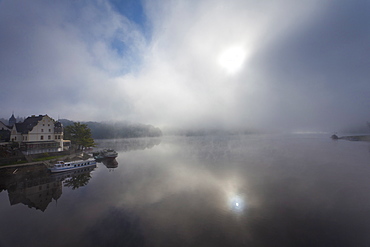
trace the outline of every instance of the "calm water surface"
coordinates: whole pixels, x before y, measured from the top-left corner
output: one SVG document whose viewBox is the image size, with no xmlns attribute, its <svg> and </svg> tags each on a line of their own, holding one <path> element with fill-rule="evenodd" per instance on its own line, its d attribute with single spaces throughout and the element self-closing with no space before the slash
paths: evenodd
<svg viewBox="0 0 370 247">
<path fill-rule="evenodd" d="M 51 175 L 40 169 L 16 172 L 0 170 L 0 247 L 17 246 L 370 246 L 370 145 L 364 142 L 333 141 L 326 135 L 247 135 L 241 136 L 183 137 L 165 137 L 158 139 L 105 140 L 98 143 L 101 148 L 113 148 L 120 153 L 114 162 L 99 163 L 95 169 L 83 170 L 75 174 Z"/>
</svg>

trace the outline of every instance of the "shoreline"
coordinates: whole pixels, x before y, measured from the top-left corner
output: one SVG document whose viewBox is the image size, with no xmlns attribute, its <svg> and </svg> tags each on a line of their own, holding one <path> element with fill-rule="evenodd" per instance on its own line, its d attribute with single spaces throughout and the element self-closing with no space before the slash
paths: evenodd
<svg viewBox="0 0 370 247">
<path fill-rule="evenodd" d="M 47 169 L 48 166 L 46 162 L 42 162 L 38 161 L 36 162 L 32 162 L 17 164 L 8 165 L 4 165 L 0 166 L 0 171 L 1 169 L 14 168 L 18 168 L 32 166 L 44 165 Z"/>
<path fill-rule="evenodd" d="M 52 162 L 56 162 L 58 160 L 65 160 L 63 161 L 70 160 L 77 160 L 85 157 L 86 159 L 86 154 L 82 153 L 76 153 L 68 155 L 57 157 L 59 158 L 53 158 L 48 160 L 29 162 L 17 164 L 13 164 L 7 165 L 8 164 L 2 165 L 0 167 L 0 171 L 1 169 L 12 168 L 16 168 L 32 166 L 42 165 L 46 168 L 50 167 Z"/>
<path fill-rule="evenodd" d="M 340 140 L 357 141 L 361 141 L 370 142 L 370 135 L 351 135 L 338 137 L 337 135 L 333 135 L 330 137 L 334 140 Z"/>
</svg>

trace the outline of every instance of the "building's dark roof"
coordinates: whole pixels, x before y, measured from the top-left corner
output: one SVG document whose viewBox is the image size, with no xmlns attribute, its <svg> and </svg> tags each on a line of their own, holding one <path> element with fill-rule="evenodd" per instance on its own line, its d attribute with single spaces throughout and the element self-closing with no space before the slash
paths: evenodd
<svg viewBox="0 0 370 247">
<path fill-rule="evenodd" d="M 0 120 L 0 130 L 4 128 L 4 127 L 8 129 L 11 129 L 11 127 L 7 125 L 6 125 L 2 122 Z"/>
<path fill-rule="evenodd" d="M 17 131 L 17 132 L 21 132 L 22 134 L 26 134 L 34 128 L 37 124 L 45 115 L 41 115 L 37 116 L 32 116 L 25 119 L 23 123 L 15 123 L 15 124 Z"/>
<path fill-rule="evenodd" d="M 54 125 L 56 127 L 63 127 L 62 123 L 58 121 L 56 121 Z"/>
<path fill-rule="evenodd" d="M 15 119 L 14 114 L 12 114 L 12 115 L 9 119 L 8 124 L 9 122 L 9 126 L 13 126 L 16 122 L 16 117 Z"/>
<path fill-rule="evenodd" d="M 14 115 L 13 113 L 9 120 L 9 121 L 13 120 L 11 121 L 16 121 L 16 117 L 15 119 Z"/>
</svg>

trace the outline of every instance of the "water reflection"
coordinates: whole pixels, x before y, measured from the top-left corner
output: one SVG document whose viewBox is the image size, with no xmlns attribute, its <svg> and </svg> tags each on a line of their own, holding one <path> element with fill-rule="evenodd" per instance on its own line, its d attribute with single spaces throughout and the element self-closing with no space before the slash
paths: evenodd
<svg viewBox="0 0 370 247">
<path fill-rule="evenodd" d="M 56 174 L 52 174 L 57 180 L 62 181 L 65 187 L 69 187 L 73 189 L 73 190 L 87 185 L 89 182 L 91 178 L 91 172 L 97 167 L 95 166 L 89 166 L 91 167 L 87 167 L 80 169 L 62 173 Z"/>
<path fill-rule="evenodd" d="M 104 159 L 99 162 L 103 163 L 108 169 L 112 170 L 118 167 L 118 163 L 116 159 Z"/>
<path fill-rule="evenodd" d="M 117 166 L 114 173 L 108 173 L 106 168 L 101 165 L 93 173 L 94 179 L 87 177 L 80 183 L 69 182 L 71 187 L 64 187 L 62 200 L 58 200 L 58 208 L 50 207 L 41 218 L 37 211 L 1 205 L 0 246 L 50 246 L 50 240 L 56 246 L 261 246 L 369 246 L 370 203 L 368 178 L 370 174 L 369 157 L 366 144 L 343 142 L 334 143 L 328 138 L 286 138 L 261 136 L 221 137 L 164 138 L 161 143 L 150 148 L 128 152 L 129 148 L 121 148 L 128 143 L 120 140 L 104 141 L 103 146 L 121 150 L 116 162 L 107 166 Z M 72 190 L 73 186 L 84 188 Z M 15 219 L 23 220 L 19 225 Z M 64 182 L 68 178 L 59 178 Z M 85 186 L 87 180 L 90 186 Z"/>
<path fill-rule="evenodd" d="M 1 190 L 7 190 L 10 204 L 11 205 L 23 204 L 31 208 L 44 212 L 48 206 L 53 200 L 57 201 L 62 195 L 62 185 L 75 189 L 87 185 L 91 177 L 91 172 L 96 166 L 84 168 L 77 170 L 62 173 L 52 174 L 42 165 L 38 166 L 15 168 L 9 168 L 0 170 L 0 176 Z"/>
<path fill-rule="evenodd" d="M 59 199 L 62 193 L 62 183 L 54 178 L 50 176 L 49 172 L 43 167 L 39 166 L 33 168 L 30 170 L 22 169 L 20 168 L 11 172 L 2 171 L 4 175 L 1 178 L 3 189 L 8 191 L 8 194 L 10 205 L 15 205 L 20 203 L 25 205 L 30 208 L 34 208 L 38 210 L 45 211 L 50 202 L 54 199 L 55 200 Z"/>
<path fill-rule="evenodd" d="M 110 208 L 107 212 L 100 216 L 96 219 L 95 224 L 87 228 L 83 235 L 83 237 L 86 241 L 81 245 L 90 247 L 97 246 L 145 246 L 145 240 L 144 233 L 142 227 L 140 223 L 140 219 L 137 215 L 132 212 L 126 211 L 124 209 L 114 208 Z"/>
</svg>

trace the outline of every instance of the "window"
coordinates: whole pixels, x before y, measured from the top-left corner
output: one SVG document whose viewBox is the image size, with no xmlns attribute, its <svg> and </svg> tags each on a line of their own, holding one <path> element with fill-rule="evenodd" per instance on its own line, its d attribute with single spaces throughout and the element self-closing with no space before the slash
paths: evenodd
<svg viewBox="0 0 370 247">
<path fill-rule="evenodd" d="M 55 139 L 58 139 L 57 136 L 58 135 L 55 135 Z"/>
<path fill-rule="evenodd" d="M 42 140 L 45 138 L 42 136 L 39 138 Z"/>
<path fill-rule="evenodd" d="M 44 132 L 43 128 L 42 130 L 41 128 L 41 132 Z"/>
<path fill-rule="evenodd" d="M 50 134 L 49 136 L 48 134 L 48 140 L 52 139 L 51 138 Z"/>
<path fill-rule="evenodd" d="M 51 132 L 51 129 L 49 129 L 49 132 Z"/>
</svg>

